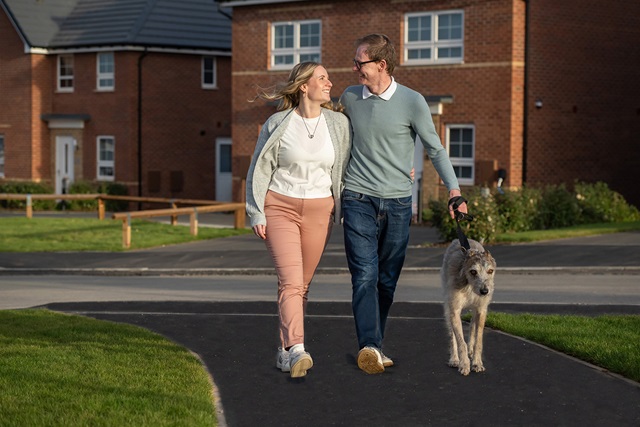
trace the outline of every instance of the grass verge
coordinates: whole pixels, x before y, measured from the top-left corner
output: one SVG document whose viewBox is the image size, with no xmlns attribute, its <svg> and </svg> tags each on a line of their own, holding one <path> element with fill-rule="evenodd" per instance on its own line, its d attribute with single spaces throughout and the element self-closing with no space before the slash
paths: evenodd
<svg viewBox="0 0 640 427">
<path fill-rule="evenodd" d="M 122 247 L 122 221 L 92 219 L 88 218 L 38 218 L 10 217 L 0 219 L 0 252 L 21 252 L 100 251 L 115 252 L 129 250 Z M 189 227 L 178 225 L 174 226 L 146 220 L 132 220 L 131 249 L 138 249 L 162 246 L 250 233 L 251 229 L 242 229 L 199 227 L 197 236 L 191 236 Z"/>
<path fill-rule="evenodd" d="M 52 312 L 47 310 L 10 310 L 0 312 L 0 425 L 31 426 L 45 425 L 50 426 L 208 426 L 217 425 L 210 381 L 206 371 L 198 359 L 186 350 L 158 335 L 138 327 Z"/>
<path fill-rule="evenodd" d="M 640 230 L 640 220 L 633 222 L 604 223 L 594 224 L 587 224 L 560 229 L 540 230 L 536 230 L 514 233 L 503 233 L 496 235 L 495 243 L 521 243 L 577 237 L 581 237 L 621 232 Z"/>
<path fill-rule="evenodd" d="M 562 315 L 509 314 L 497 312 L 489 312 L 485 326 L 512 334 L 549 347 L 633 380 L 640 383 L 640 315 L 605 315 L 593 317 Z"/>
</svg>

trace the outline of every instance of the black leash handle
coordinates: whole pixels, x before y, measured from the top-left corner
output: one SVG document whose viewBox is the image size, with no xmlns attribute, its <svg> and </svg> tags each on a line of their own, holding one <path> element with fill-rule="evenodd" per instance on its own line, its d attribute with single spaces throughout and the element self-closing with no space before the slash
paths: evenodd
<svg viewBox="0 0 640 427">
<path fill-rule="evenodd" d="M 458 238 L 461 244 L 466 250 L 470 250 L 470 245 L 466 236 L 462 230 L 460 226 L 460 222 L 465 220 L 470 222 L 474 219 L 472 215 L 459 211 L 458 208 L 464 203 L 468 201 L 461 196 L 456 196 L 451 198 L 448 202 L 448 206 L 452 207 L 454 213 L 454 217 L 456 221 Z"/>
</svg>

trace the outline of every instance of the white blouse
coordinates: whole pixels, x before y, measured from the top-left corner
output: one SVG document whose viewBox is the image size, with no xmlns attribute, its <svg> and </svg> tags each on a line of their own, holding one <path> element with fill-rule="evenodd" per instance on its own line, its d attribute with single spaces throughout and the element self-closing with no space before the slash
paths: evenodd
<svg viewBox="0 0 640 427">
<path fill-rule="evenodd" d="M 331 171 L 336 157 L 325 118 L 322 113 L 319 118 L 305 119 L 294 112 L 287 128 L 280 142 L 278 161 L 278 167 L 271 180 L 269 189 L 283 195 L 296 198 L 322 198 L 331 196 Z M 313 138 L 309 138 L 309 134 L 313 134 Z"/>
</svg>

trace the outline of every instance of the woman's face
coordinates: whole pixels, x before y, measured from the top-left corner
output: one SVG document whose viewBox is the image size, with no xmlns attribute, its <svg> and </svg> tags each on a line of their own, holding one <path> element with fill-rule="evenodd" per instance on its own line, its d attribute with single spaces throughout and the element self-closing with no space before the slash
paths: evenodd
<svg viewBox="0 0 640 427">
<path fill-rule="evenodd" d="M 333 84 L 329 80 L 327 70 L 322 66 L 316 67 L 312 76 L 307 83 L 301 88 L 304 90 L 306 85 L 306 94 L 309 101 L 316 102 L 320 104 L 327 102 L 331 100 L 330 92 Z"/>
</svg>

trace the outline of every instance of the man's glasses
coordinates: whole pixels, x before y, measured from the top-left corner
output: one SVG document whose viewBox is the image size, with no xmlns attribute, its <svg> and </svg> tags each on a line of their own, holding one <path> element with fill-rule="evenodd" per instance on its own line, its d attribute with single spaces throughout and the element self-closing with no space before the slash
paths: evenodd
<svg viewBox="0 0 640 427">
<path fill-rule="evenodd" d="M 355 59 L 353 59 L 353 62 L 355 66 L 358 70 L 361 70 L 362 65 L 369 63 L 376 62 L 379 60 L 373 60 L 365 61 L 361 62 Z"/>
</svg>

